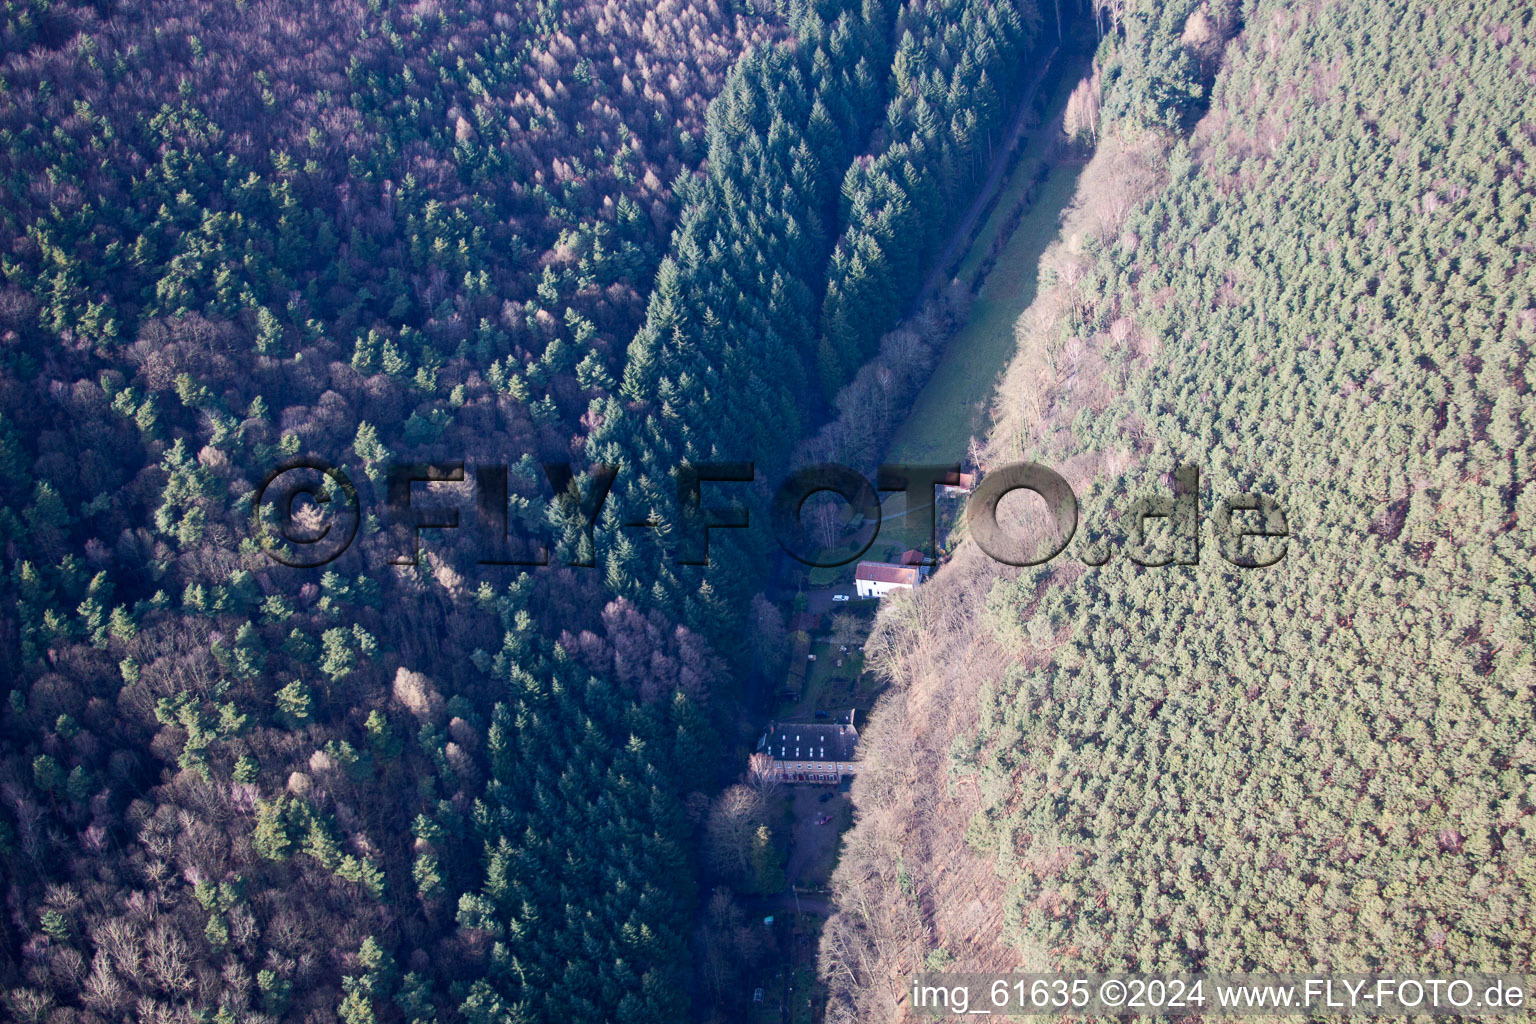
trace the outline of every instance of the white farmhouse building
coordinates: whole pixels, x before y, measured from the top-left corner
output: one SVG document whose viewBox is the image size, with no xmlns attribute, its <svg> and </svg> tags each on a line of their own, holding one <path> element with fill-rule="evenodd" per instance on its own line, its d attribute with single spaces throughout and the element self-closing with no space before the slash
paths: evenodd
<svg viewBox="0 0 1536 1024">
<path fill-rule="evenodd" d="M 923 567 L 918 565 L 865 561 L 857 565 L 855 581 L 857 595 L 862 598 L 881 598 L 897 589 L 912 589 L 920 583 L 924 574 Z"/>
</svg>

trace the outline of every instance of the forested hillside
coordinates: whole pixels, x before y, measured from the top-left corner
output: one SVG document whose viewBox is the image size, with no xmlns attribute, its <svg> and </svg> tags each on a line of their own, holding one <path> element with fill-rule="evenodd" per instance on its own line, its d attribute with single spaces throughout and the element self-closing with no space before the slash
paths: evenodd
<svg viewBox="0 0 1536 1024">
<path fill-rule="evenodd" d="M 785 31 L 781 22 L 711 5 L 258 5 L 30 5 L 7 14 L 4 79 L 3 422 L 7 601 L 3 847 L 8 885 L 0 971 L 12 1019 L 420 1020 L 677 1019 L 689 1004 L 685 957 L 694 897 L 685 796 L 711 779 L 678 777 L 675 766 L 710 754 L 703 704 L 721 666 L 700 639 L 607 599 L 597 579 L 550 590 L 488 577 L 388 570 L 383 533 L 322 573 L 284 570 L 247 541 L 252 488 L 284 456 L 318 451 L 364 482 L 394 456 L 530 461 L 569 454 L 590 395 L 609 393 L 679 206 L 668 185 L 703 158 L 704 109 L 741 50 Z M 582 856 L 600 836 L 612 860 Z"/>
<path fill-rule="evenodd" d="M 869 0 L 833 23 L 813 10 L 796 20 L 796 41 L 744 60 L 710 111 L 708 174 L 685 192 L 689 204 L 650 298 L 647 321 L 630 346 L 621 392 L 635 404 L 607 403 L 586 449 L 594 462 L 632 465 L 641 471 L 605 516 L 614 554 L 608 576 L 615 590 L 641 601 L 651 599 L 707 632 L 712 581 L 740 579 L 767 537 L 727 538 L 709 581 L 673 572 L 666 552 L 621 534 L 619 524 L 647 519 L 658 524 L 650 539 L 663 546 L 678 529 L 669 475 L 680 462 L 753 458 L 764 468 L 758 479 L 787 474 L 788 456 L 825 408 L 815 399 L 818 379 L 831 396 L 868 357 L 934 255 L 920 239 L 904 239 L 901 254 L 881 252 L 914 209 L 942 210 L 963 204 L 974 181 L 971 154 L 999 134 L 1008 112 L 983 88 L 989 77 L 1015 83 L 1029 72 L 1021 58 L 1037 34 L 1041 17 L 1030 1 L 912 0 L 893 13 Z M 969 126 L 958 140 L 943 133 L 946 119 Z M 886 171 L 899 158 L 901 181 Z M 849 143 L 868 136 L 866 152 Z M 883 102 L 887 119 L 874 124 Z M 914 125 L 908 111 L 926 113 Z"/>
<path fill-rule="evenodd" d="M 881 336 L 898 322 L 931 257 L 951 228 L 945 212 L 961 208 L 969 186 L 989 169 L 995 137 L 1012 112 L 1001 98 L 1011 96 L 1037 69 L 1020 57 L 1039 29 L 1038 12 L 1025 5 L 998 3 L 905 8 L 892 69 L 891 96 L 876 151 L 852 164 L 842 185 L 842 231 L 833 254 L 821 316 L 822 335 L 816 356 L 820 382 L 829 395 L 872 355 Z"/>
<path fill-rule="evenodd" d="M 841 915 L 822 944 L 825 975 L 840 993 L 833 1020 L 900 1019 L 901 979 L 918 966 L 1244 971 L 1522 970 L 1536 951 L 1536 754 L 1527 735 L 1533 709 L 1531 543 L 1536 274 L 1530 237 L 1536 140 L 1528 105 L 1536 70 L 1527 9 L 1504 1 L 1451 8 L 1396 0 L 1327 6 L 1262 0 L 1226 12 L 1214 6 L 1132 4 L 1100 12 L 1109 30 L 1093 80 L 1075 100 L 1079 126 L 1096 124 L 1101 143 L 1060 243 L 1042 263 L 1044 290 L 1019 325 L 1019 355 L 1001 389 L 988 463 L 1032 459 L 1062 470 L 1081 500 L 1079 538 L 1047 566 L 1009 571 L 967 545 L 931 586 L 887 612 L 871 649 L 897 686 L 866 730 L 867 762 L 854 791 L 863 815 L 838 874 Z M 1199 466 L 1199 564 L 1136 565 L 1128 514 L 1139 496 L 1171 493 L 1178 464 Z M 1284 559 L 1269 568 L 1239 570 L 1223 558 L 1215 502 L 1247 491 L 1273 496 L 1288 519 Z M 1203 102 L 1200 74 L 1220 58 L 1207 113 L 1181 138 Z M 1168 535 L 1152 534 L 1152 554 L 1176 555 Z"/>
<path fill-rule="evenodd" d="M 742 644 L 742 621 L 774 619 L 748 540 L 722 545 L 709 572 L 672 564 L 676 465 L 691 458 L 779 460 L 830 411 L 822 398 L 853 376 L 933 255 L 892 233 L 968 203 L 1041 28 L 1034 4 L 958 0 L 770 5 L 709 3 L 154 4 L 11 3 L 0 29 L 0 529 L 6 581 L 0 611 L 0 843 L 7 899 L 0 923 L 0 1016 L 25 1021 L 658 1021 L 737 1018 L 757 949 L 719 875 L 696 855 L 712 796 L 741 770 L 742 696 L 781 665 L 783 640 L 766 629 Z M 403 550 L 384 506 L 387 465 L 509 463 L 507 518 L 549 540 L 554 564 L 531 572 L 477 563 L 486 552 L 471 531 L 424 533 L 419 566 L 390 565 Z M 358 541 L 323 570 L 279 566 L 252 538 L 252 504 L 266 474 L 300 454 L 340 464 L 363 493 Z M 621 471 L 592 552 L 572 500 L 552 500 L 542 462 L 566 462 L 586 489 L 594 461 Z M 874 334 L 847 336 L 822 306 L 840 303 Z M 470 487 L 417 494 L 475 513 Z"/>
</svg>

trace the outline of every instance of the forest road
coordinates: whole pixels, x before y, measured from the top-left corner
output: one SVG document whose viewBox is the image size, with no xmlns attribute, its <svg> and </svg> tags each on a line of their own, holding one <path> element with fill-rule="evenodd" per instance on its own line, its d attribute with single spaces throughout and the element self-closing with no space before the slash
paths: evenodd
<svg viewBox="0 0 1536 1024">
<path fill-rule="evenodd" d="M 947 271 L 960 252 L 970 244 L 971 236 L 981 215 L 998 191 L 1008 171 L 1010 159 L 1022 136 L 1037 92 L 1051 69 L 1060 47 L 1054 47 L 1046 57 L 1040 70 L 1020 100 L 1004 141 L 993 160 L 989 175 L 964 216 L 949 237 L 932 270 L 909 308 L 908 315 L 916 312 L 944 282 Z"/>
</svg>

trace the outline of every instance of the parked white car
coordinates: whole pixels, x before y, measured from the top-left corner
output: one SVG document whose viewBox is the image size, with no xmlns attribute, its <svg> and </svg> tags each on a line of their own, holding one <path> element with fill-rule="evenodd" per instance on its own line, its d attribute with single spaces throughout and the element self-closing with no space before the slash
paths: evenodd
<svg viewBox="0 0 1536 1024">
<path fill-rule="evenodd" d="M 844 594 L 833 594 L 831 600 L 834 602 L 847 602 L 851 600 L 850 595 Z"/>
</svg>

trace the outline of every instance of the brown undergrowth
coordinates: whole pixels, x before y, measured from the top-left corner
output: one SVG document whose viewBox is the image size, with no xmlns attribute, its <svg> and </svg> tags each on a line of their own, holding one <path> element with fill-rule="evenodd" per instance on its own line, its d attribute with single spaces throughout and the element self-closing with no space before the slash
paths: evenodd
<svg viewBox="0 0 1536 1024">
<path fill-rule="evenodd" d="M 991 971 L 1046 966 L 1044 951 L 1015 948 L 1006 941 L 1005 897 L 1009 882 L 994 859 L 967 843 L 968 826 L 984 802 L 978 778 L 951 763 L 954 740 L 975 730 L 982 688 L 1046 660 L 1059 639 L 1024 622 L 1002 623 L 990 598 L 996 584 L 1014 572 L 966 542 L 927 586 L 887 601 L 866 649 L 870 663 L 891 685 L 865 729 L 861 769 L 853 787 L 857 825 L 848 833 L 833 885 L 839 911 L 824 930 L 819 964 L 830 991 L 827 1020 L 834 1023 L 909 1020 L 908 993 L 913 973 L 925 969 Z M 1081 454 L 1070 426 L 1079 413 L 1102 411 L 1127 378 L 1149 366 L 1159 347 L 1127 313 L 1105 318 L 1096 314 L 1119 297 L 1092 294 L 1086 287 L 1088 244 L 1135 246 L 1136 240 L 1119 236 L 1128 213 L 1159 186 L 1167 145 L 1151 135 L 1130 139 L 1105 138 L 1081 178 L 1060 238 L 1040 260 L 1041 290 L 1017 322 L 1018 353 L 1000 383 L 994 409 L 994 430 L 978 457 L 983 469 L 1027 458 L 1052 465 L 1082 494 L 1094 478 L 1123 471 L 1142 449 L 1138 425 L 1126 424 L 1124 449 Z M 1064 561 L 1046 576 L 1046 586 L 1076 578 L 1082 567 Z M 1001 510 L 1013 529 L 1028 529 L 1027 510 L 1005 506 Z M 1085 332 L 1080 324 L 1109 322 L 1103 332 Z M 1110 351 L 1131 353 L 1111 366 Z"/>
</svg>

